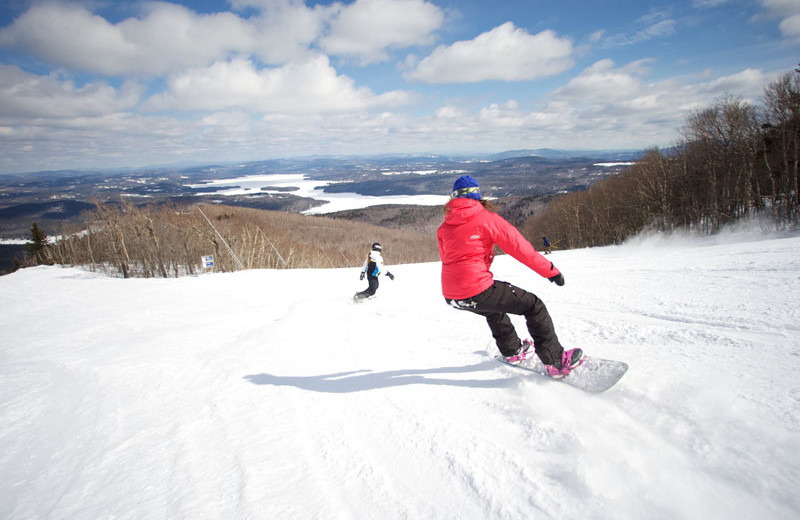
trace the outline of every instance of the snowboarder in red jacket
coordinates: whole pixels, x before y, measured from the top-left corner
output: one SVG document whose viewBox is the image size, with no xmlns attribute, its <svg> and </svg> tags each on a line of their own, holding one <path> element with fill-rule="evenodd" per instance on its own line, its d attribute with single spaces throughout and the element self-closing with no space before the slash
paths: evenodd
<svg viewBox="0 0 800 520">
<path fill-rule="evenodd" d="M 457 309 L 466 310 L 485 317 L 501 354 L 508 362 L 518 363 L 524 360 L 532 346 L 552 377 L 563 377 L 584 360 L 582 349 L 564 350 L 556 335 L 551 318 L 543 302 L 535 295 L 506 282 L 495 281 L 490 270 L 495 245 L 537 273 L 560 286 L 564 286 L 564 277 L 552 263 L 534 249 L 515 227 L 491 210 L 491 206 L 482 199 L 478 182 L 466 174 L 455 181 L 450 200 L 445 207 L 445 218 L 437 233 L 439 252 L 442 263 L 441 281 L 443 294 L 447 303 Z M 528 330 L 533 340 L 520 341 L 508 314 L 521 315 L 525 317 Z"/>
</svg>

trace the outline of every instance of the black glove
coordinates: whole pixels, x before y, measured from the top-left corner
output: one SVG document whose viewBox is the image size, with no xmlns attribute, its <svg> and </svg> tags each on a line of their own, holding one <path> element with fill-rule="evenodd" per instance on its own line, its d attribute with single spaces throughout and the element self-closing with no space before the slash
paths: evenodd
<svg viewBox="0 0 800 520">
<path fill-rule="evenodd" d="M 563 286 L 565 283 L 565 281 L 563 276 L 560 272 L 558 275 L 548 278 L 549 281 L 555 283 L 559 286 Z"/>
<path fill-rule="evenodd" d="M 387 273 L 386 273 L 388 277 L 392 280 L 396 279 L 395 278 L 393 274 L 387 271 Z"/>
<path fill-rule="evenodd" d="M 362 271 L 360 274 L 360 280 L 363 280 L 365 276 L 365 272 Z"/>
</svg>

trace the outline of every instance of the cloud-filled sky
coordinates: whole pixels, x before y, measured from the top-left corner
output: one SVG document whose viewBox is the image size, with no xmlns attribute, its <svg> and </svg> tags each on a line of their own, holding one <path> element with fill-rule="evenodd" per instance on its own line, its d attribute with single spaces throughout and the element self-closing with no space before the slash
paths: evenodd
<svg viewBox="0 0 800 520">
<path fill-rule="evenodd" d="M 0 7 L 0 173 L 81 168 L 109 168 L 190 162 L 225 162 L 319 154 L 433 153 L 481 153 L 523 148 L 633 149 L 674 144 L 687 115 L 732 93 L 758 105 L 765 86 L 800 63 L 800 0 L 575 1 L 513 0 L 199 0 L 195 1 L 5 0 Z"/>
</svg>

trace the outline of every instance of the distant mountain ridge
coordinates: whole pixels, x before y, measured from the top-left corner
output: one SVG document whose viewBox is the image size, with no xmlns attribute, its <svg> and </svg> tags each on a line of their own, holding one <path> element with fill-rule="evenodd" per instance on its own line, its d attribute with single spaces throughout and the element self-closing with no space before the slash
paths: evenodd
<svg viewBox="0 0 800 520">
<path fill-rule="evenodd" d="M 494 160 L 502 160 L 511 158 L 530 157 L 536 157 L 559 160 L 580 158 L 604 160 L 634 161 L 640 158 L 643 152 L 640 150 L 560 150 L 545 148 L 531 149 L 511 150 L 489 155 L 489 159 Z"/>
<path fill-rule="evenodd" d="M 399 162 L 404 164 L 431 161 L 503 160 L 511 158 L 534 157 L 559 160 L 576 159 L 586 159 L 632 161 L 642 157 L 643 150 L 596 150 L 592 149 L 566 150 L 541 148 L 511 150 L 495 153 L 477 153 L 473 154 L 453 153 L 393 153 L 366 155 L 315 155 L 244 161 L 229 161 L 222 163 L 216 163 L 185 161 L 180 163 L 136 167 L 98 168 L 70 168 L 59 170 L 11 173 L 0 173 L 0 178 L 10 179 L 14 178 L 25 179 L 29 176 L 47 175 L 56 178 L 67 176 L 81 177 L 85 175 L 114 175 L 192 170 L 217 168 L 232 171 L 240 168 L 262 166 L 273 168 L 279 172 L 288 172 L 311 167 L 326 167 L 332 162 L 338 165 L 347 164 L 359 165 L 364 161 L 378 161 L 388 164 Z"/>
</svg>

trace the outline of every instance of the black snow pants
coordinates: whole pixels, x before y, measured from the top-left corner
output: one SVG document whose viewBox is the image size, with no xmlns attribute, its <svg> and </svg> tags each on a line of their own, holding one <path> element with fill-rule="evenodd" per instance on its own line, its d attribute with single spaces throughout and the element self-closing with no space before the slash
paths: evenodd
<svg viewBox="0 0 800 520">
<path fill-rule="evenodd" d="M 359 299 L 363 298 L 367 298 L 375 294 L 379 286 L 379 282 L 378 277 L 374 276 L 367 276 L 368 285 L 367 289 L 364 290 L 358 293 L 358 297 Z"/>
<path fill-rule="evenodd" d="M 460 310 L 466 310 L 485 317 L 501 355 L 510 356 L 519 351 L 521 342 L 511 321 L 508 314 L 525 316 L 527 328 L 534 343 L 535 351 L 544 364 L 551 365 L 561 361 L 563 349 L 556 335 L 551 318 L 543 302 L 535 295 L 506 282 L 495 281 L 492 286 L 475 296 L 462 300 L 446 299 L 448 304 Z"/>
</svg>

